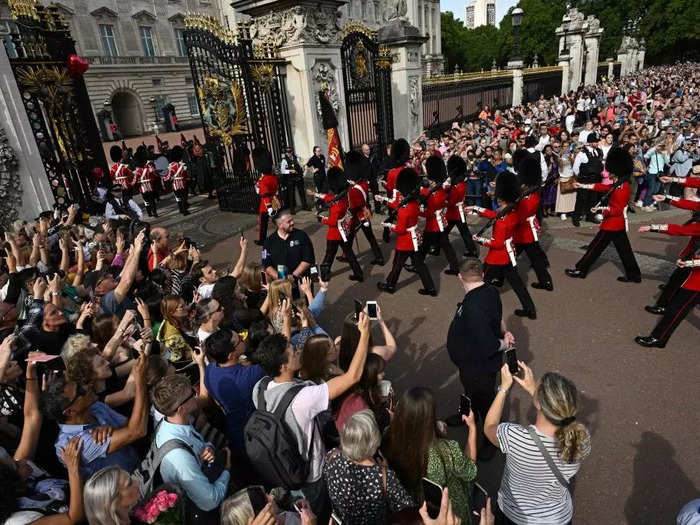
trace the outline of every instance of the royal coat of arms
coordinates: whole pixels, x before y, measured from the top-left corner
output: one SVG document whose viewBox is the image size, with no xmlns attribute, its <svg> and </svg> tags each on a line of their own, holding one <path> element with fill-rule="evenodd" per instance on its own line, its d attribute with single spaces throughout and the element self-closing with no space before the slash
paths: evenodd
<svg viewBox="0 0 700 525">
<path fill-rule="evenodd" d="M 200 106 L 204 122 L 207 126 L 210 135 L 221 137 L 224 144 L 228 146 L 232 144 L 234 136 L 248 133 L 247 122 L 245 111 L 245 104 L 240 84 L 215 77 L 205 77 L 203 84 L 198 90 Z"/>
</svg>

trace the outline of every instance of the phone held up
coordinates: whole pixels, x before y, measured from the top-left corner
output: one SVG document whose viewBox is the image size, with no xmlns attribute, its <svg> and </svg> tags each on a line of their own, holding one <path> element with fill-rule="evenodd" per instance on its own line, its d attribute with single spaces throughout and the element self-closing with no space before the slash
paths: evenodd
<svg viewBox="0 0 700 525">
<path fill-rule="evenodd" d="M 310 278 L 312 282 L 318 282 L 319 280 L 319 270 L 318 265 L 314 265 L 310 267 Z"/>
<path fill-rule="evenodd" d="M 376 320 L 378 319 L 377 310 L 377 302 L 375 301 L 368 301 L 366 302 L 367 314 L 370 320 Z"/>
<path fill-rule="evenodd" d="M 256 486 L 251 486 L 247 488 L 247 493 L 255 516 L 257 516 L 267 504 L 267 496 L 263 487 L 258 485 Z"/>
<path fill-rule="evenodd" d="M 518 373 L 519 369 L 519 365 L 518 365 L 515 347 L 505 350 L 505 357 L 510 373 L 514 375 Z"/>
<path fill-rule="evenodd" d="M 355 322 L 359 322 L 359 315 L 361 311 L 362 313 L 363 307 L 363 306 L 361 302 L 357 300 L 354 300 L 354 318 Z"/>
<path fill-rule="evenodd" d="M 422 480 L 422 484 L 428 516 L 432 519 L 436 519 L 440 512 L 442 497 L 442 487 L 439 485 L 424 477 Z"/>
<path fill-rule="evenodd" d="M 468 416 L 471 411 L 471 399 L 467 396 L 461 393 L 460 397 L 459 412 L 460 415 Z"/>
</svg>

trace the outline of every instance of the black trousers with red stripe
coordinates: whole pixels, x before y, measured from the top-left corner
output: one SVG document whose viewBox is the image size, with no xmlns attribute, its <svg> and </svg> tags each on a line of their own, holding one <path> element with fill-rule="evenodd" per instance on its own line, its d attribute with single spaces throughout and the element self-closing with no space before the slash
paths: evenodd
<svg viewBox="0 0 700 525">
<path fill-rule="evenodd" d="M 583 257 L 576 263 L 575 268 L 586 274 L 608 245 L 612 241 L 622 262 L 625 272 L 627 278 L 633 280 L 641 278 L 641 271 L 637 263 L 625 229 L 616 231 L 599 230 L 596 236 L 588 246 L 587 250 Z"/>
<path fill-rule="evenodd" d="M 424 257 L 430 252 L 431 248 L 441 249 L 445 256 L 451 270 L 459 270 L 459 263 L 454 249 L 449 241 L 447 232 L 438 232 L 424 232 L 423 237 L 423 241 L 420 250 Z"/>
<path fill-rule="evenodd" d="M 267 235 L 268 224 L 269 216 L 267 212 L 259 213 L 259 233 L 258 240 L 263 241 L 266 239 Z"/>
<path fill-rule="evenodd" d="M 670 301 L 675 294 L 681 287 L 690 274 L 690 268 L 679 268 L 677 267 L 671 275 L 662 292 L 656 301 L 654 306 L 661 307 L 667 307 Z"/>
<path fill-rule="evenodd" d="M 467 224 L 460 221 L 450 220 L 445 231 L 448 236 L 452 229 L 456 226 L 465 244 L 465 252 L 477 258 L 479 253 L 478 247 L 474 241 L 470 230 Z"/>
<path fill-rule="evenodd" d="M 700 292 L 683 288 L 679 288 L 673 296 L 666 307 L 665 313 L 652 332 L 650 336 L 654 337 L 665 345 L 675 329 L 695 305 L 700 303 Z"/>
<path fill-rule="evenodd" d="M 536 310 L 534 303 L 528 291 L 517 270 L 517 268 L 510 264 L 501 265 L 487 264 L 484 265 L 484 281 L 500 288 L 506 278 L 520 301 L 523 309 L 529 312 L 535 312 Z"/>
<path fill-rule="evenodd" d="M 329 273 L 339 247 L 342 247 L 344 253 L 348 260 L 351 269 L 356 276 L 362 277 L 363 273 L 361 268 L 352 249 L 352 244 L 341 240 L 329 240 L 327 239 L 325 256 L 322 263 L 328 267 Z"/>
<path fill-rule="evenodd" d="M 375 261 L 383 261 L 383 255 L 380 248 L 372 229 L 371 223 L 366 223 L 362 221 L 359 228 L 363 231 L 365 237 L 370 245 Z M 350 234 L 348 240 L 348 244 L 352 245 L 355 238 L 358 232 L 358 228 L 355 228 Z"/>
<path fill-rule="evenodd" d="M 524 251 L 527 255 L 536 274 L 539 283 L 552 282 L 552 278 L 547 269 L 547 260 L 546 255 L 538 241 L 531 242 L 533 243 L 521 244 L 519 243 L 515 244 L 516 254 L 519 255 Z"/>
<path fill-rule="evenodd" d="M 395 250 L 391 271 L 387 277 L 386 283 L 392 287 L 396 286 L 401 272 L 405 264 L 409 257 L 422 282 L 423 288 L 429 290 L 436 289 L 428 269 L 425 263 L 425 259 L 423 255 L 420 251 L 413 251 Z"/>
</svg>

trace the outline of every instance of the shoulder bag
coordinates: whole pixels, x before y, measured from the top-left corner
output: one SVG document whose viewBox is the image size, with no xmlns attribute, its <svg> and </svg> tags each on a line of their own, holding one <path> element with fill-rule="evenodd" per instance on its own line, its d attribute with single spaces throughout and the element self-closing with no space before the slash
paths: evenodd
<svg viewBox="0 0 700 525">
<path fill-rule="evenodd" d="M 567 481 L 555 464 L 552 458 L 546 449 L 543 443 L 531 426 L 528 426 L 527 429 L 531 437 L 546 461 L 549 468 L 561 485 L 566 488 L 572 498 L 573 496 L 572 485 Z"/>
</svg>

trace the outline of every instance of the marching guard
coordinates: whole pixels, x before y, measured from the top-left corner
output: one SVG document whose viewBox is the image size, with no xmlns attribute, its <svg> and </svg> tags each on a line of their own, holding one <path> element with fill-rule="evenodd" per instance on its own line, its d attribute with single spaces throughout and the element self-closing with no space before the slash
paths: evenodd
<svg viewBox="0 0 700 525">
<path fill-rule="evenodd" d="M 125 197 L 131 193 L 131 188 L 136 180 L 136 176 L 123 161 L 123 149 L 116 145 L 115 145 L 110 148 L 110 158 L 114 163 L 110 169 L 110 177 L 113 185 L 119 185 L 122 189 L 122 193 Z"/>
<path fill-rule="evenodd" d="M 420 212 L 418 185 L 419 181 L 418 176 L 413 168 L 403 168 L 396 178 L 396 189 L 402 197 L 402 201 L 397 210 L 397 216 L 396 225 L 386 222 L 381 224 L 397 235 L 395 251 L 391 270 L 385 282 L 377 282 L 378 290 L 394 294 L 402 268 L 409 257 L 416 272 L 420 277 L 423 287 L 417 292 L 422 295 L 436 296 L 437 292 L 420 249 L 421 243 L 421 233 L 417 225 Z"/>
<path fill-rule="evenodd" d="M 147 160 L 147 149 L 144 145 L 138 147 L 134 155 L 136 165 L 135 178 L 136 183 L 144 201 L 146 210 L 149 217 L 158 217 L 156 206 L 156 191 L 158 180 L 153 164 Z"/>
<path fill-rule="evenodd" d="M 172 184 L 173 190 L 179 211 L 183 216 L 189 215 L 188 206 L 188 172 L 186 164 L 182 161 L 184 153 L 183 147 L 175 145 L 169 152 L 170 161 L 168 173 L 163 179 L 163 183 L 172 180 Z"/>
<path fill-rule="evenodd" d="M 375 201 L 380 202 L 385 202 L 389 211 L 389 217 L 387 221 L 389 224 L 396 218 L 396 211 L 400 205 L 402 197 L 400 192 L 397 188 L 397 181 L 399 173 L 405 168 L 409 167 L 410 147 L 407 141 L 403 138 L 399 138 L 394 141 L 391 146 L 390 157 L 391 163 L 393 167 L 387 173 L 386 180 L 382 183 L 386 191 L 387 196 L 375 195 Z M 385 243 L 390 243 L 390 228 L 385 227 L 383 233 L 383 239 Z"/>
<path fill-rule="evenodd" d="M 273 173 L 273 161 L 270 153 L 265 147 L 259 146 L 253 150 L 252 154 L 254 166 L 260 175 L 259 179 L 255 182 L 255 190 L 260 198 L 258 213 L 258 220 L 259 234 L 258 239 L 254 243 L 262 247 L 267 236 L 268 220 L 274 217 L 281 207 L 281 204 L 277 195 L 278 191 L 278 179 Z"/>
<path fill-rule="evenodd" d="M 447 162 L 447 173 L 450 180 L 450 188 L 447 199 L 447 227 L 445 232 L 448 237 L 453 227 L 457 228 L 464 242 L 465 248 L 464 257 L 478 257 L 478 248 L 474 241 L 466 220 L 466 214 L 464 202 L 467 190 L 466 175 L 467 171 L 467 167 L 466 163 L 462 157 L 458 155 L 452 155 Z"/>
<path fill-rule="evenodd" d="M 493 220 L 492 234 L 490 238 L 474 235 L 474 240 L 489 249 L 484 261 L 485 265 L 484 280 L 490 284 L 498 287 L 502 286 L 504 279 L 508 280 L 521 303 L 523 309 L 516 309 L 514 313 L 519 316 L 536 319 L 536 311 L 534 303 L 516 268 L 516 256 L 513 244 L 513 236 L 518 223 L 518 216 L 514 209 L 520 195 L 520 185 L 515 174 L 505 171 L 497 176 L 495 185 L 494 196 L 499 206 L 499 210 L 495 211 L 476 206 L 468 206 L 467 210 Z"/>
<path fill-rule="evenodd" d="M 565 273 L 570 277 L 584 279 L 590 268 L 598 258 L 610 242 L 614 244 L 625 269 L 625 275 L 616 279 L 621 282 L 641 283 L 641 271 L 637 263 L 627 235 L 628 226 L 627 209 L 630 192 L 629 179 L 633 169 L 633 163 L 631 155 L 625 150 L 619 147 L 614 147 L 609 150 L 606 162 L 606 168 L 613 180 L 612 186 L 599 183 L 591 184 L 574 183 L 575 187 L 600 192 L 608 192 L 599 203 L 591 209 L 591 213 L 602 212 L 604 218 L 595 237 L 589 245 L 585 254 L 576 264 L 574 269 L 566 269 Z M 600 205 L 607 198 L 608 202 L 607 206 Z"/>
</svg>

